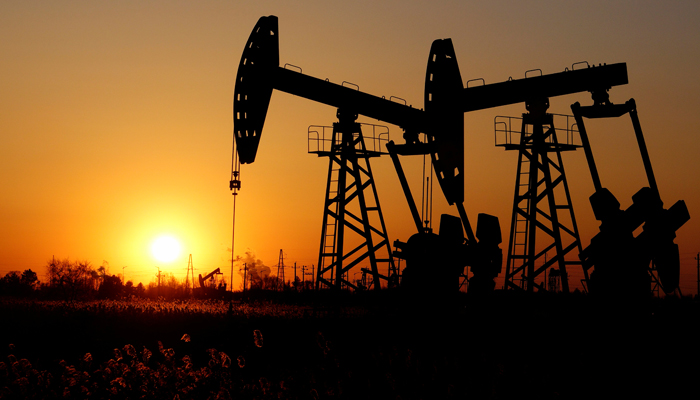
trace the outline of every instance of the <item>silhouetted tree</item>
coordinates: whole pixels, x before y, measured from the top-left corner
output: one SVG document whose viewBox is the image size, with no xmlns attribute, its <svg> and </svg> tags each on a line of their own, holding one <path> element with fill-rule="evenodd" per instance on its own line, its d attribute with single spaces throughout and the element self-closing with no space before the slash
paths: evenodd
<svg viewBox="0 0 700 400">
<path fill-rule="evenodd" d="M 22 274 L 20 279 L 20 283 L 25 286 L 31 289 L 32 290 L 36 289 L 39 284 L 39 282 L 37 274 L 30 269 L 26 269 Z"/>
<path fill-rule="evenodd" d="M 142 282 L 135 286 L 132 280 L 128 280 L 122 287 L 122 296 L 127 297 L 133 296 L 136 297 L 144 297 L 145 293 L 145 289 Z"/>
<path fill-rule="evenodd" d="M 132 281 L 130 280 L 123 285 L 123 292 L 124 296 L 130 296 L 134 295 L 134 291 L 135 289 Z"/>
<path fill-rule="evenodd" d="M 144 286 L 140 281 L 139 284 L 135 287 L 134 291 L 134 295 L 138 297 L 144 297 L 146 291 Z"/>
<path fill-rule="evenodd" d="M 4 295 L 16 295 L 13 293 L 19 285 L 20 281 L 20 275 L 19 271 L 9 271 L 0 281 L 0 292 Z"/>
<path fill-rule="evenodd" d="M 89 261 L 81 261 L 71 262 L 67 258 L 63 260 L 52 260 L 48 261 L 46 266 L 48 279 L 48 284 L 54 291 L 65 299 L 69 300 L 73 300 L 90 295 L 96 284 L 96 274 Z"/>
<path fill-rule="evenodd" d="M 163 272 L 160 276 L 160 282 L 158 282 L 158 278 L 154 277 L 152 281 L 148 284 L 148 288 L 145 290 L 145 294 L 149 297 L 162 297 L 167 299 L 185 297 L 188 293 L 186 289 L 184 280 L 180 280 L 172 273 Z M 141 288 L 144 287 L 140 284 Z"/>
<path fill-rule="evenodd" d="M 36 274 L 30 268 L 22 273 L 18 271 L 9 271 L 0 281 L 0 295 L 4 295 L 20 297 L 25 297 L 30 296 L 38 285 L 38 279 Z"/>
<path fill-rule="evenodd" d="M 105 275 L 102 279 L 102 283 L 99 288 L 98 293 L 98 297 L 104 299 L 106 298 L 115 299 L 122 297 L 123 293 L 123 286 L 119 277 L 115 275 Z"/>
</svg>

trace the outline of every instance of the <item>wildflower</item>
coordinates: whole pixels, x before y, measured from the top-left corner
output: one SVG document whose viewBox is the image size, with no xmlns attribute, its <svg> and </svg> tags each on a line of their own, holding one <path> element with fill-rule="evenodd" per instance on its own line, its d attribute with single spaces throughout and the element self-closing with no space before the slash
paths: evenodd
<svg viewBox="0 0 700 400">
<path fill-rule="evenodd" d="M 134 347 L 130 344 L 126 344 L 123 349 L 130 357 L 135 358 L 136 356 L 136 351 Z"/>
<path fill-rule="evenodd" d="M 188 334 L 184 334 L 181 339 L 181 340 L 186 342 L 190 342 L 191 340 L 190 336 Z"/>
<path fill-rule="evenodd" d="M 112 386 L 116 386 L 118 385 L 122 387 L 126 387 L 126 383 L 124 379 L 125 378 L 119 377 L 110 382 Z"/>
<path fill-rule="evenodd" d="M 148 363 L 148 361 L 152 355 L 151 351 L 149 350 L 144 346 L 144 349 L 142 353 L 143 362 L 146 363 Z"/>
<path fill-rule="evenodd" d="M 9 344 L 9 346 L 8 346 L 10 350 L 10 351 L 14 351 L 15 347 L 15 345 L 13 344 Z"/>
<path fill-rule="evenodd" d="M 226 368 L 230 367 L 231 363 L 231 360 L 229 356 L 223 352 L 220 352 L 221 362 L 222 367 Z"/>
<path fill-rule="evenodd" d="M 258 330 L 254 330 L 254 342 L 257 347 L 262 347 L 263 345 L 263 338 L 262 333 Z"/>
<path fill-rule="evenodd" d="M 242 356 L 238 356 L 237 359 L 237 363 L 240 369 L 245 367 L 245 358 Z"/>
<path fill-rule="evenodd" d="M 12 370 L 15 375 L 18 375 L 20 370 L 20 367 L 19 362 L 15 361 L 16 362 L 12 363 Z"/>
<path fill-rule="evenodd" d="M 22 367 L 22 369 L 26 371 L 27 370 L 31 369 L 32 366 L 30 362 L 26 359 L 20 359 L 19 362 Z"/>
<path fill-rule="evenodd" d="M 115 358 L 116 361 L 118 362 L 122 360 L 122 354 L 120 350 L 116 348 L 113 351 Z"/>
<path fill-rule="evenodd" d="M 29 380 L 25 377 L 21 377 L 16 383 L 19 385 L 23 392 L 29 387 Z"/>
<path fill-rule="evenodd" d="M 83 358 L 83 361 L 87 363 L 91 363 L 93 359 L 91 353 L 86 353 Z"/>
</svg>

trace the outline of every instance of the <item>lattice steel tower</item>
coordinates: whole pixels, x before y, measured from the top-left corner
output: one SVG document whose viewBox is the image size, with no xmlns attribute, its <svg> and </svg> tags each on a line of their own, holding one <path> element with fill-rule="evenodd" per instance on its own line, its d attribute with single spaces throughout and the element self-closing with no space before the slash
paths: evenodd
<svg viewBox="0 0 700 400">
<path fill-rule="evenodd" d="M 387 232 L 370 164 L 369 159 L 384 154 L 381 150 L 381 144 L 388 140 L 388 128 L 371 125 L 374 131 L 371 138 L 364 138 L 362 131 L 361 124 L 356 122 L 357 113 L 337 110 L 338 122 L 333 124 L 332 135 L 328 138 L 313 129 L 322 127 L 313 127 L 309 129 L 310 145 L 309 152 L 329 158 L 329 163 L 319 255 L 318 268 L 316 274 L 316 288 L 324 286 L 338 290 L 345 287 L 358 289 L 348 274 L 350 270 L 364 262 L 368 262 L 374 289 L 380 289 L 380 281 L 396 274 Z M 377 135 L 377 129 L 387 131 Z M 366 140 L 370 140 L 371 146 L 367 147 Z"/>
<path fill-rule="evenodd" d="M 583 264 L 577 257 L 582 248 L 561 155 L 561 151 L 571 151 L 581 146 L 574 144 L 574 131 L 573 117 L 545 113 L 549 105 L 548 99 L 527 102 L 528 113 L 523 114 L 520 133 L 511 129 L 511 123 L 520 118 L 496 117 L 497 146 L 501 146 L 508 150 L 518 150 L 519 156 L 517 169 L 505 282 L 505 288 L 544 291 L 548 286 L 544 279 L 537 278 L 551 267 L 558 267 L 562 291 L 569 292 L 568 267 Z M 554 127 L 555 116 L 565 121 L 566 129 L 560 131 Z M 566 133 L 566 142 L 560 143 L 557 136 Z M 499 143 L 499 135 L 504 135 L 504 140 Z M 588 280 L 587 273 L 584 269 L 584 280 Z"/>
<path fill-rule="evenodd" d="M 279 258 L 278 257 L 277 278 L 277 290 L 282 291 L 284 288 L 285 279 L 284 270 L 285 266 L 284 265 L 284 258 L 283 249 L 280 249 Z"/>
</svg>

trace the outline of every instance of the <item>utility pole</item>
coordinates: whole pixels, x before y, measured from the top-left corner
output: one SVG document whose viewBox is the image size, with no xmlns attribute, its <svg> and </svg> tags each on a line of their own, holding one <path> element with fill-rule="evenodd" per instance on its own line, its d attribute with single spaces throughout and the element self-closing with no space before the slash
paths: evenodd
<svg viewBox="0 0 700 400">
<path fill-rule="evenodd" d="M 157 293 L 158 291 L 158 296 L 160 295 L 161 277 L 161 272 L 159 267 L 155 267 L 158 269 L 157 277 L 158 281 L 158 286 Z"/>
<path fill-rule="evenodd" d="M 312 266 L 312 272 L 306 272 L 309 268 L 305 266 L 302 266 L 303 286 L 305 290 L 306 288 L 305 279 L 306 275 L 311 277 L 311 290 L 314 290 L 314 279 L 313 264 Z"/>
<path fill-rule="evenodd" d="M 244 263 L 243 266 L 244 273 L 243 286 L 243 291 L 244 293 L 246 289 L 247 275 L 247 263 Z M 240 267 L 239 270 L 240 272 Z"/>
<path fill-rule="evenodd" d="M 192 271 L 192 275 L 193 283 L 192 288 L 194 291 L 194 270 L 193 265 L 192 254 L 190 254 L 189 257 L 188 262 L 186 279 L 185 286 L 186 291 L 190 290 L 189 289 L 189 281 L 190 271 Z"/>
<path fill-rule="evenodd" d="M 297 276 L 296 265 L 296 261 L 294 264 L 294 277 L 293 284 L 296 291 L 297 289 Z"/>
</svg>

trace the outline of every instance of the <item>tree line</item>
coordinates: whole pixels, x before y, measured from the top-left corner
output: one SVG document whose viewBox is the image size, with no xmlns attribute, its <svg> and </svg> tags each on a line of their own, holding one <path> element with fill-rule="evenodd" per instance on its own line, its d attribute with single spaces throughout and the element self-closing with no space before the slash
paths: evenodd
<svg viewBox="0 0 700 400">
<path fill-rule="evenodd" d="M 47 260 L 45 267 L 45 278 L 43 282 L 39 280 L 37 273 L 30 269 L 23 271 L 10 271 L 0 279 L 0 296 L 66 300 L 68 301 L 98 299 L 120 299 L 134 297 L 166 298 L 207 297 L 217 296 L 225 291 L 227 285 L 222 273 L 204 282 L 206 286 L 193 288 L 195 282 L 179 279 L 173 273 L 161 272 L 146 285 L 141 283 L 135 284 L 131 281 L 124 282 L 122 275 L 110 274 L 107 262 L 96 268 L 87 260 L 71 260 L 66 258 Z M 267 274 L 262 276 L 249 273 L 241 276 L 246 279 L 245 286 L 242 281 L 238 290 L 306 291 L 313 290 L 312 281 L 302 281 L 297 277 L 292 281 L 281 282 L 276 276 Z"/>
<path fill-rule="evenodd" d="M 185 297 L 192 293 L 191 286 L 183 280 L 179 280 L 171 273 L 163 273 L 146 285 L 142 283 L 135 284 L 131 281 L 124 282 L 120 275 L 110 274 L 107 261 L 95 269 L 90 261 L 80 260 L 75 261 L 67 259 L 50 259 L 44 267 L 46 280 L 42 283 L 38 278 L 37 273 L 29 268 L 23 272 L 11 271 L 0 279 L 0 296 L 25 297 L 31 297 L 45 299 L 78 300 L 101 299 L 117 299 L 133 297 L 163 297 L 170 298 Z"/>
</svg>

